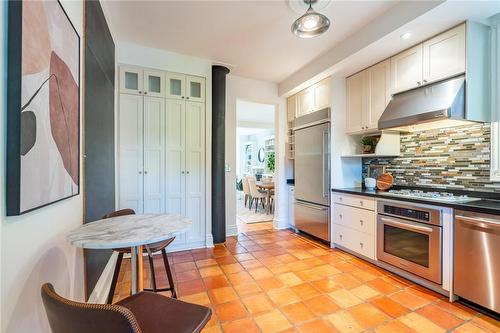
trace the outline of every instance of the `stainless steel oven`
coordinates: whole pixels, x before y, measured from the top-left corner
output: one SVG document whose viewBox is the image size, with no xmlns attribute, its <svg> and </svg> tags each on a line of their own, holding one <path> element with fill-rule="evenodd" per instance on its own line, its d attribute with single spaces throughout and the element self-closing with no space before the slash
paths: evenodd
<svg viewBox="0 0 500 333">
<path fill-rule="evenodd" d="M 425 205 L 393 201 L 378 201 L 377 208 L 377 259 L 438 284 L 442 284 L 442 218 L 440 210 L 429 208 Z"/>
</svg>

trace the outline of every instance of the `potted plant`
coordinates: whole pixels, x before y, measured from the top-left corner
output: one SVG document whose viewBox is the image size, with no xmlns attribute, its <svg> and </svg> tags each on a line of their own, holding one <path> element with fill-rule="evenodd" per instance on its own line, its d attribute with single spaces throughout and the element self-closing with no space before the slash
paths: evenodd
<svg viewBox="0 0 500 333">
<path fill-rule="evenodd" d="M 363 153 L 366 154 L 373 153 L 375 149 L 376 143 L 376 142 L 375 138 L 371 137 L 367 136 L 369 137 L 363 137 L 361 141 L 361 143 L 363 147 Z"/>
<path fill-rule="evenodd" d="M 275 167 L 275 154 L 276 153 L 272 152 L 267 155 L 267 159 L 266 164 L 267 168 L 270 172 L 274 173 Z"/>
</svg>

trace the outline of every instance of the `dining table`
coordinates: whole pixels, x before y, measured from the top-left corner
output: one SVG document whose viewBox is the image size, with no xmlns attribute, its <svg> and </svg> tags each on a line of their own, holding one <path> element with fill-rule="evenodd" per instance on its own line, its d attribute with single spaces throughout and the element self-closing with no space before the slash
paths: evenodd
<svg viewBox="0 0 500 333">
<path fill-rule="evenodd" d="M 131 215 L 120 216 L 99 220 L 84 224 L 76 229 L 72 230 L 67 236 L 67 240 L 74 246 L 86 249 L 110 249 L 131 248 L 131 289 L 133 294 L 143 290 L 143 260 L 137 260 L 143 256 L 143 247 L 149 252 L 148 244 L 166 240 L 188 231 L 192 223 L 192 219 L 176 214 L 137 214 Z"/>
<path fill-rule="evenodd" d="M 262 190 L 266 191 L 266 214 L 270 214 L 271 192 L 274 190 L 275 186 L 274 182 L 270 181 L 256 181 L 256 186 Z"/>
</svg>

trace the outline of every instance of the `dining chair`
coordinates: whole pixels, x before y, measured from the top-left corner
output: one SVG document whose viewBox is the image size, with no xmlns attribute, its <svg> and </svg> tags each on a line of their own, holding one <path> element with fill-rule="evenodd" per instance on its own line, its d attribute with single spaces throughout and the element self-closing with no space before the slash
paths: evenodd
<svg viewBox="0 0 500 333">
<path fill-rule="evenodd" d="M 258 190 L 255 179 L 248 179 L 248 182 L 251 195 L 250 208 L 251 210 L 253 202 L 255 201 L 255 213 L 257 213 L 258 206 L 259 200 L 259 198 L 263 208 L 264 210 L 265 208 L 264 200 L 266 199 L 266 195 Z"/>
<path fill-rule="evenodd" d="M 76 302 L 65 298 L 56 293 L 53 286 L 49 283 L 45 283 L 41 289 L 41 296 L 52 333 L 98 333 L 102 332 L 111 333 L 162 333 L 166 332 L 187 333 L 199 333 L 211 318 L 211 310 L 207 307 L 174 299 L 150 292 L 141 292 L 126 298 L 114 304 L 97 304 Z"/>
<path fill-rule="evenodd" d="M 249 190 L 248 179 L 247 177 L 243 177 L 242 182 L 243 189 L 244 195 L 244 204 L 245 208 L 247 205 L 247 201 L 249 204 L 250 198 L 251 200 L 251 195 Z"/>
<path fill-rule="evenodd" d="M 152 289 L 145 289 L 143 290 L 157 292 L 170 291 L 173 298 L 177 298 L 172 274 L 166 251 L 167 246 L 174 241 L 175 237 L 173 237 L 163 241 L 145 245 L 147 251 L 151 277 Z M 154 262 L 152 253 L 161 251 L 167 277 L 169 284 L 169 288 L 157 288 L 155 271 L 154 270 Z M 117 252 L 118 256 L 114 271 L 110 289 L 108 295 L 107 304 L 111 304 L 112 302 L 117 283 L 123 257 L 123 255 L 131 252 L 131 248 L 118 248 L 112 250 Z M 106 214 L 103 218 L 104 219 L 121 216 L 134 215 L 135 211 L 131 209 L 124 209 Z"/>
</svg>

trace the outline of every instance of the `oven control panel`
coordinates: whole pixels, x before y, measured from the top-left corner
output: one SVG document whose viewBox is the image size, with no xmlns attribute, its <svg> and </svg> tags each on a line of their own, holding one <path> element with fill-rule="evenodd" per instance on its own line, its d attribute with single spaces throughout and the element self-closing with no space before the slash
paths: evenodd
<svg viewBox="0 0 500 333">
<path fill-rule="evenodd" d="M 395 216 L 399 216 L 405 218 L 409 218 L 415 220 L 423 221 L 428 222 L 430 221 L 430 216 L 429 212 L 407 208 L 399 207 L 398 206 L 384 205 L 384 213 L 389 214 Z"/>
</svg>

